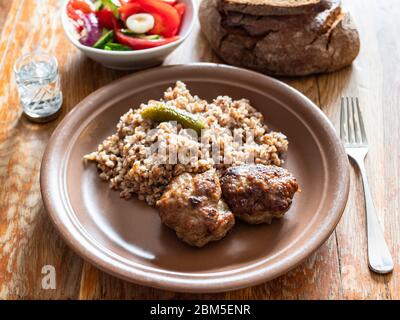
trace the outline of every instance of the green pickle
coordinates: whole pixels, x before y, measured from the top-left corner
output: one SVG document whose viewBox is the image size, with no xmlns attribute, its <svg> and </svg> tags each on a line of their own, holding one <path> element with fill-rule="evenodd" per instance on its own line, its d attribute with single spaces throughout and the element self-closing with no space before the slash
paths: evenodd
<svg viewBox="0 0 400 320">
<path fill-rule="evenodd" d="M 204 121 L 198 117 L 191 114 L 183 110 L 170 106 L 166 106 L 161 104 L 157 104 L 149 107 L 143 110 L 141 114 L 144 119 L 150 119 L 154 121 L 160 122 L 169 121 L 176 121 L 180 123 L 184 128 L 192 129 L 196 131 L 199 136 L 202 129 L 206 128 Z"/>
</svg>

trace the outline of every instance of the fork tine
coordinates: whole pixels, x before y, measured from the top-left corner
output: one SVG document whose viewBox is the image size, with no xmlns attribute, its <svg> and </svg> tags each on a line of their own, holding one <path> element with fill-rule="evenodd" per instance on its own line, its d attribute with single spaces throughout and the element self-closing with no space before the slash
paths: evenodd
<svg viewBox="0 0 400 320">
<path fill-rule="evenodd" d="M 353 143 L 355 142 L 354 133 L 354 129 L 353 116 L 351 110 L 351 106 L 350 102 L 349 97 L 346 97 L 346 109 L 347 119 L 348 135 L 347 133 L 349 143 Z"/>
<path fill-rule="evenodd" d="M 367 144 L 368 143 L 367 138 L 366 132 L 363 120 L 362 115 L 359 104 L 359 100 L 357 96 L 356 100 L 356 104 L 358 116 L 358 119 L 360 127 L 361 135 L 361 139 L 363 144 Z"/>
<path fill-rule="evenodd" d="M 355 102 L 355 98 L 351 98 L 351 106 L 353 118 L 352 117 L 354 132 L 355 142 L 361 144 L 362 142 L 361 132 L 360 127 L 360 123 L 358 109 L 356 112 Z"/>
<path fill-rule="evenodd" d="M 346 120 L 345 103 L 345 99 L 343 96 L 341 99 L 341 103 L 340 120 L 340 136 L 342 141 L 347 142 L 348 142 L 347 135 L 347 130 L 346 125 L 347 121 Z"/>
</svg>

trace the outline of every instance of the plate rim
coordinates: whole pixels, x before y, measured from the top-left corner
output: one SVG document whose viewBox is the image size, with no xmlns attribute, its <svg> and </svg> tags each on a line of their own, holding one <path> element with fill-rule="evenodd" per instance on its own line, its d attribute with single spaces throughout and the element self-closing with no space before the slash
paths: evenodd
<svg viewBox="0 0 400 320">
<path fill-rule="evenodd" d="M 40 172 L 40 188 L 45 209 L 54 225 L 70 248 L 85 260 L 107 273 L 131 282 L 160 289 L 182 292 L 200 293 L 229 291 L 259 284 L 273 279 L 293 269 L 319 248 L 331 235 L 341 218 L 347 202 L 349 191 L 349 170 L 348 159 L 343 146 L 332 124 L 328 118 L 310 99 L 294 88 L 274 78 L 249 70 L 221 64 L 209 63 L 191 63 L 157 67 L 133 73 L 122 77 L 96 90 L 79 102 L 64 118 L 58 125 L 51 136 L 43 156 Z M 245 275 L 238 279 L 230 279 L 230 275 L 223 277 L 223 281 L 209 282 L 197 282 L 193 279 L 183 279 L 179 274 L 175 276 L 168 275 L 166 279 L 155 272 L 151 273 L 136 269 L 124 270 L 109 261 L 100 258 L 92 251 L 77 239 L 77 230 L 70 230 L 58 213 L 52 197 L 54 193 L 51 187 L 51 181 L 55 179 L 50 173 L 54 163 L 51 159 L 57 146 L 55 142 L 62 134 L 62 130 L 73 119 L 79 115 L 83 108 L 90 108 L 90 101 L 102 92 L 121 83 L 148 73 L 156 73 L 161 69 L 188 69 L 199 68 L 219 68 L 266 79 L 276 86 L 289 91 L 308 104 L 310 114 L 319 118 L 322 122 L 329 138 L 339 152 L 336 158 L 342 176 L 336 191 L 340 191 L 335 200 L 339 200 L 331 207 L 327 215 L 330 219 L 324 229 L 320 231 L 306 242 L 303 249 L 273 269 L 268 271 L 265 267 L 260 266 L 256 274 Z"/>
</svg>

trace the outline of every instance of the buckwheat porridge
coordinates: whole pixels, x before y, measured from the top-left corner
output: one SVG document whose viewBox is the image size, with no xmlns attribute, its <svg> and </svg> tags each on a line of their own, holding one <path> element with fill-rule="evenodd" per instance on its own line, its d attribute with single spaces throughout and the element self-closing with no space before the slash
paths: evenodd
<svg viewBox="0 0 400 320">
<path fill-rule="evenodd" d="M 129 198 L 133 195 L 153 206 L 159 200 L 168 184 L 176 177 L 184 173 L 202 173 L 214 168 L 219 176 L 230 167 L 248 163 L 282 166 L 281 154 L 288 149 L 288 141 L 282 133 L 270 131 L 264 123 L 263 117 L 246 99 L 234 100 L 227 96 L 219 96 L 210 103 L 190 93 L 183 82 L 178 81 L 174 88 L 168 88 L 161 100 L 152 100 L 136 109 L 131 109 L 121 117 L 114 134 L 105 139 L 98 147 L 97 151 L 90 153 L 83 158 L 96 163 L 101 179 L 109 181 L 110 187 L 119 190 L 121 198 Z M 201 119 L 203 126 L 201 137 L 196 135 L 194 130 L 187 129 L 178 121 L 156 121 L 142 117 L 142 111 L 152 107 L 171 107 L 181 110 L 186 114 Z"/>
</svg>

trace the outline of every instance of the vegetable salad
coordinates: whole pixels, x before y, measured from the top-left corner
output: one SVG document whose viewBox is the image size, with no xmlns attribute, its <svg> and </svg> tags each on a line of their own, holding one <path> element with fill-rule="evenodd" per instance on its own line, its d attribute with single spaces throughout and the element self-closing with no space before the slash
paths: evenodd
<svg viewBox="0 0 400 320">
<path fill-rule="evenodd" d="M 79 36 L 79 41 L 84 45 L 95 48 L 114 51 L 139 50 L 157 47 L 175 41 L 179 38 L 178 34 L 185 11 L 185 5 L 174 0 L 71 0 L 67 3 L 67 14 L 70 20 Z"/>
</svg>

